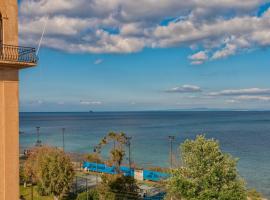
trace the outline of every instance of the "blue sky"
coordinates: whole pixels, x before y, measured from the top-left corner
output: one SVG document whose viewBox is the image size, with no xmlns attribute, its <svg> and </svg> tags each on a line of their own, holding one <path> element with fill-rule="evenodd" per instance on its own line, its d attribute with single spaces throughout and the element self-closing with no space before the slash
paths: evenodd
<svg viewBox="0 0 270 200">
<path fill-rule="evenodd" d="M 70 1 L 38 0 L 40 1 L 22 0 L 20 4 L 20 44 L 28 46 L 37 46 L 44 24 L 48 23 L 39 56 L 40 60 L 38 67 L 24 70 L 20 74 L 20 97 L 21 111 L 89 111 L 165 110 L 172 109 L 217 108 L 222 109 L 270 109 L 270 89 L 269 74 L 270 54 L 268 46 L 270 45 L 270 15 L 269 4 L 265 1 L 256 0 L 243 2 L 239 1 L 218 1 L 212 0 L 206 5 L 191 0 L 188 6 L 184 1 L 162 0 L 160 5 L 151 4 L 151 0 L 142 0 L 138 3 L 118 0 L 89 0 L 90 7 L 82 6 L 85 0 Z M 141 12 L 135 10 L 140 2 L 144 6 Z"/>
</svg>

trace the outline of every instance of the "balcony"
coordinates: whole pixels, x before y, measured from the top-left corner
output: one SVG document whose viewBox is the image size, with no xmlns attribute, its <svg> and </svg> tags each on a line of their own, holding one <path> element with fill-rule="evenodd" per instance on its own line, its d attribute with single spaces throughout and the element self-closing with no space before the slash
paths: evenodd
<svg viewBox="0 0 270 200">
<path fill-rule="evenodd" d="M 14 46 L 10 45 L 0 44 L 0 67 L 5 67 L 18 68 L 25 68 L 34 66 L 37 64 L 38 58 L 36 55 L 36 49 L 34 48 L 28 47 Z"/>
</svg>

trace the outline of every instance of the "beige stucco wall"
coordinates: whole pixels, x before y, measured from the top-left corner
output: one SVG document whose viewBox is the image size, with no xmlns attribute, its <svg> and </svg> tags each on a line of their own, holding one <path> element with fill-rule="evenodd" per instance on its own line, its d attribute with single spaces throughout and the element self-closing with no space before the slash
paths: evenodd
<svg viewBox="0 0 270 200">
<path fill-rule="evenodd" d="M 2 64 L 0 71 L 0 200 L 19 200 L 19 129 L 18 131 L 19 124 L 19 120 L 18 113 L 19 109 L 18 100 L 18 70 L 10 68 L 9 63 Z M 4 44 L 18 46 L 18 27 L 17 16 L 18 18 L 17 0 L 0 0 L 0 11 L 2 15 L 3 27 L 3 36 Z M 1 65 L 1 59 L 0 62 Z"/>
<path fill-rule="evenodd" d="M 18 114 L 18 70 L 0 70 L 0 164 L 0 200 L 18 200 L 19 196 L 19 144 L 18 125 L 19 121 Z"/>
<path fill-rule="evenodd" d="M 18 11 L 17 0 L 0 0 L 0 13 L 2 14 L 3 22 L 3 34 L 4 44 L 13 45 L 17 46 L 18 44 Z"/>
</svg>

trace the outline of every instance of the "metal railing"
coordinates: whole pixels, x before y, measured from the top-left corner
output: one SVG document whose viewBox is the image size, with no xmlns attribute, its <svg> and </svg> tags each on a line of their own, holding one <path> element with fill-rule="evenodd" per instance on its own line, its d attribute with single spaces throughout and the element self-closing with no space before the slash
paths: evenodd
<svg viewBox="0 0 270 200">
<path fill-rule="evenodd" d="M 22 63 L 36 64 L 38 60 L 38 58 L 36 55 L 36 48 L 18 46 L 14 46 L 10 45 L 0 44 L 0 61 L 6 61 Z"/>
</svg>

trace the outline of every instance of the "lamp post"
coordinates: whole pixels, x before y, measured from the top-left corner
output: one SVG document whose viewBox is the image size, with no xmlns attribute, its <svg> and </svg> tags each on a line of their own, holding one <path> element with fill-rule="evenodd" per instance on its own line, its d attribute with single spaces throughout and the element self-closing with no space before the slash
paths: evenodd
<svg viewBox="0 0 270 200">
<path fill-rule="evenodd" d="M 98 168 L 97 157 L 96 160 L 96 186 L 98 183 Z M 94 146 L 93 152 L 95 153 L 99 153 L 98 148 L 98 146 Z"/>
<path fill-rule="evenodd" d="M 175 136 L 169 136 L 170 146 L 170 166 L 172 169 L 173 165 L 173 160 L 172 156 L 173 146 L 173 140 L 175 140 Z"/>
<path fill-rule="evenodd" d="M 129 167 L 131 170 L 131 147 L 130 149 L 131 145 L 131 141 L 132 137 L 127 137 L 127 143 L 126 143 L 128 147 L 129 151 L 129 159 L 128 157 L 129 163 Z"/>
<path fill-rule="evenodd" d="M 40 133 L 40 127 L 38 126 L 36 127 L 36 131 L 37 137 L 36 146 L 39 147 L 41 146 Z"/>
<path fill-rule="evenodd" d="M 89 179 L 85 178 L 86 184 L 86 188 L 87 196 L 87 200 L 89 199 L 88 190 L 88 180 Z"/>
<path fill-rule="evenodd" d="M 62 146 L 64 152 L 65 150 L 65 130 L 67 129 L 63 128 L 62 129 Z"/>
</svg>

